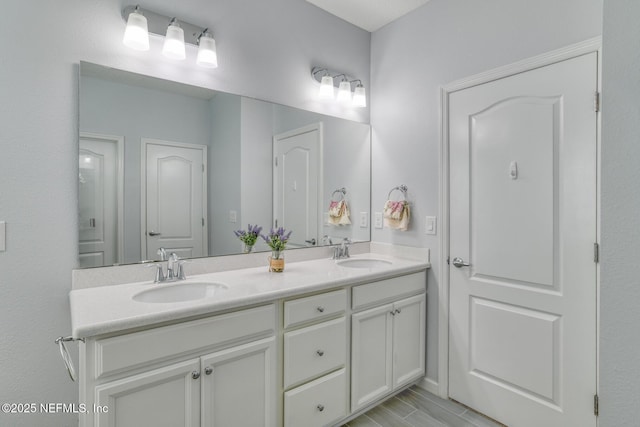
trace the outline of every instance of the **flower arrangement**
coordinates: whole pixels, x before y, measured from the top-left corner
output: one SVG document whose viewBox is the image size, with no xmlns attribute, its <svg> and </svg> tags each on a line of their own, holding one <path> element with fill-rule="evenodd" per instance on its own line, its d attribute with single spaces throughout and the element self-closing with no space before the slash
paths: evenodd
<svg viewBox="0 0 640 427">
<path fill-rule="evenodd" d="M 275 259 L 280 259 L 281 253 L 285 248 L 288 241 L 292 233 L 292 231 L 287 232 L 283 227 L 278 227 L 280 228 L 270 230 L 269 234 L 265 235 L 260 235 L 263 239 L 272 250 L 272 257 Z"/>
<path fill-rule="evenodd" d="M 259 235 L 262 230 L 261 226 L 248 224 L 248 230 L 240 230 L 234 231 L 234 234 L 244 243 L 245 247 L 245 252 L 249 253 L 252 249 L 256 242 Z"/>
</svg>

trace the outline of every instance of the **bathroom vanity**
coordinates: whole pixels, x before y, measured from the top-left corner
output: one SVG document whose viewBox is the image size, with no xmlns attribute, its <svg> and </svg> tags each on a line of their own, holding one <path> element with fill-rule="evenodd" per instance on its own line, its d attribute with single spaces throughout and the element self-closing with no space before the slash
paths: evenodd
<svg viewBox="0 0 640 427">
<path fill-rule="evenodd" d="M 374 254 L 365 254 L 342 261 L 324 259 L 288 263 L 284 273 L 269 273 L 264 266 L 195 276 L 172 284 L 133 283 L 74 290 L 70 293 L 73 337 L 85 340 L 80 343 L 80 403 L 86 404 L 87 412 L 80 415 L 80 426 L 252 426 L 288 427 L 337 425 L 421 379 L 425 374 L 426 280 L 427 262 Z M 203 296 L 192 294 L 190 288 L 205 289 Z M 176 288 L 181 286 L 187 291 L 183 294 Z"/>
</svg>

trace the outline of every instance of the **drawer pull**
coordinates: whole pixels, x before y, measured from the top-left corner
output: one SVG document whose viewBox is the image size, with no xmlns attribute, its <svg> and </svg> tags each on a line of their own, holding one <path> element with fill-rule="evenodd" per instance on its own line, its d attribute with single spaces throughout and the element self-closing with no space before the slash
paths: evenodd
<svg viewBox="0 0 640 427">
<path fill-rule="evenodd" d="M 400 314 L 401 313 L 401 309 L 396 309 L 395 312 L 396 314 Z"/>
<path fill-rule="evenodd" d="M 322 357 L 324 355 L 324 351 L 319 349 L 320 350 L 318 350 L 315 352 L 319 355 L 318 356 Z"/>
<path fill-rule="evenodd" d="M 396 315 L 396 313 L 393 309 L 391 312 L 390 310 L 390 314 L 394 316 Z"/>
<path fill-rule="evenodd" d="M 213 371 L 213 368 L 210 367 L 206 367 L 205 370 L 205 374 L 207 375 L 211 375 Z"/>
<path fill-rule="evenodd" d="M 325 310 L 326 309 L 322 306 L 318 306 L 317 309 L 318 312 L 323 313 Z"/>
<path fill-rule="evenodd" d="M 193 371 L 191 375 L 194 380 L 198 379 L 200 376 L 200 372 L 196 371 Z"/>
<path fill-rule="evenodd" d="M 325 408 L 324 405 L 321 404 L 317 405 L 317 407 L 318 411 L 322 412 Z"/>
</svg>

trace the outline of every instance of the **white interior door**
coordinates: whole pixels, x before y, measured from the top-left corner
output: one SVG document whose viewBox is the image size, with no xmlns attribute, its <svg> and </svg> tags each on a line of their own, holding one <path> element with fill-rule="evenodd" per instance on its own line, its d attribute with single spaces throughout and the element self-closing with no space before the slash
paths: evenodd
<svg viewBox="0 0 640 427">
<path fill-rule="evenodd" d="M 169 253 L 174 252 L 181 258 L 207 256 L 207 232 L 206 209 L 207 204 L 206 187 L 206 146 L 194 145 L 143 139 L 143 192 L 145 196 L 142 207 L 143 235 L 143 259 L 159 259 L 157 252 L 161 246 Z"/>
<path fill-rule="evenodd" d="M 593 399 L 596 389 L 596 265 L 594 259 L 594 244 L 596 240 L 596 196 L 597 120 L 594 108 L 594 93 L 597 89 L 597 53 L 592 53 L 452 93 L 449 107 L 450 163 L 450 281 L 449 393 L 452 398 L 512 427 L 595 426 Z M 453 265 L 456 257 L 470 266 Z"/>
<path fill-rule="evenodd" d="M 275 159 L 274 172 L 274 220 L 277 226 L 281 226 L 293 231 L 288 245 L 302 247 L 317 244 L 319 232 L 319 203 L 318 198 L 321 193 L 321 178 L 322 128 L 320 123 L 274 136 L 274 153 Z"/>
<path fill-rule="evenodd" d="M 118 264 L 122 255 L 122 238 L 119 226 L 122 222 L 122 151 L 123 137 L 81 133 L 79 144 L 79 264 L 80 268 Z"/>
</svg>

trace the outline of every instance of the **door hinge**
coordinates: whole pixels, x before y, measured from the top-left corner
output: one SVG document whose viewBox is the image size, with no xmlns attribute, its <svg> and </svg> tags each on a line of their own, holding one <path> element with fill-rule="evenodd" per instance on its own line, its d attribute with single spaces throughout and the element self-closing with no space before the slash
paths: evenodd
<svg viewBox="0 0 640 427">
<path fill-rule="evenodd" d="M 599 263 L 599 245 L 598 243 L 594 243 L 594 261 L 595 263 Z"/>
<path fill-rule="evenodd" d="M 600 112 L 600 92 L 595 92 L 594 97 L 594 111 L 596 112 Z"/>
<path fill-rule="evenodd" d="M 274 163 L 277 168 L 278 165 L 278 159 L 276 156 L 274 159 Z"/>
<path fill-rule="evenodd" d="M 204 228 L 205 224 L 205 220 L 206 219 L 202 218 L 202 225 Z"/>
<path fill-rule="evenodd" d="M 202 171 L 204 174 L 205 170 L 205 165 L 204 164 L 200 165 L 202 166 Z"/>
<path fill-rule="evenodd" d="M 446 260 L 448 266 L 449 264 L 450 266 L 450 257 L 447 257 L 447 262 Z"/>
<path fill-rule="evenodd" d="M 597 416 L 599 415 L 599 398 L 597 394 L 595 395 L 594 396 L 594 415 Z"/>
</svg>

